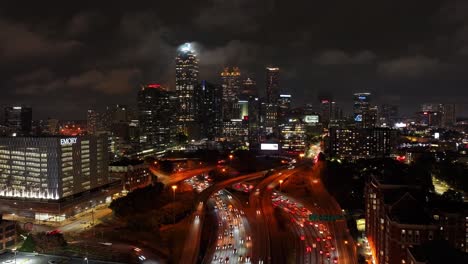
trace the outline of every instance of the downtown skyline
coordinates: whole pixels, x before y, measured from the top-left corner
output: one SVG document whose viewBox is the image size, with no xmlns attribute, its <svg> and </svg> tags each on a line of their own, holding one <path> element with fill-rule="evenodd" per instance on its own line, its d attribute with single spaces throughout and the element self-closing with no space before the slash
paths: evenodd
<svg viewBox="0 0 468 264">
<path fill-rule="evenodd" d="M 34 118 L 84 119 L 85 113 L 77 110 L 89 107 L 119 103 L 134 104 L 137 91 L 142 84 L 157 82 L 175 91 L 175 57 L 178 47 L 187 41 L 193 43 L 200 61 L 200 78 L 219 84 L 219 73 L 226 66 L 238 66 L 244 76 L 253 78 L 257 83 L 260 94 L 264 94 L 264 68 L 275 65 L 281 69 L 280 87 L 289 91 L 293 96 L 293 104 L 318 103 L 318 95 L 329 94 L 349 112 L 354 92 L 371 92 L 377 104 L 387 103 L 400 105 L 402 114 L 409 115 L 418 110 L 414 103 L 439 102 L 465 104 L 467 79 L 464 73 L 467 46 L 466 25 L 466 4 L 462 1 L 424 1 L 423 7 L 417 1 L 404 5 L 398 1 L 382 6 L 366 1 L 361 4 L 339 1 L 340 6 L 323 3 L 315 4 L 304 2 L 295 6 L 273 1 L 258 9 L 262 3 L 216 1 L 198 4 L 189 10 L 179 10 L 169 4 L 156 8 L 146 1 L 133 5 L 63 6 L 63 2 L 31 3 L 31 10 L 37 10 L 47 18 L 36 16 L 14 4 L 4 4 L 1 13 L 0 26 L 4 42 L 0 45 L 2 105 L 18 104 L 31 105 L 34 110 Z M 169 14 L 178 10 L 178 19 Z M 287 23 L 274 17 L 289 18 Z M 466 107 L 462 107 L 461 115 L 466 115 Z"/>
</svg>

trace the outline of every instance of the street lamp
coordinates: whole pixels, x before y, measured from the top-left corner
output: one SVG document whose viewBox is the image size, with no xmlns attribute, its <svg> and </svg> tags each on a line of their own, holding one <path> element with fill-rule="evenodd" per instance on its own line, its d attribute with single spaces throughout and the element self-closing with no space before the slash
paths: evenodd
<svg viewBox="0 0 468 264">
<path fill-rule="evenodd" d="M 283 180 L 279 180 L 280 188 L 280 193 L 282 190 L 282 186 Z"/>
<path fill-rule="evenodd" d="M 172 185 L 171 187 L 173 191 L 173 224 L 175 224 L 175 205 L 174 207 L 175 199 L 175 194 L 177 187 L 176 185 Z"/>
<path fill-rule="evenodd" d="M 13 249 L 14 255 L 14 263 L 16 264 L 16 258 L 17 252 L 16 248 Z"/>
</svg>

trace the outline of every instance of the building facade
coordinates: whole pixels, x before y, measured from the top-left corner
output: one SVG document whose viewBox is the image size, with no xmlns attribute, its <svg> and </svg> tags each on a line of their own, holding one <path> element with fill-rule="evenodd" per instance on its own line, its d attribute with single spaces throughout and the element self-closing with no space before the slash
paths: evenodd
<svg viewBox="0 0 468 264">
<path fill-rule="evenodd" d="M 32 131 L 32 108 L 23 106 L 14 106 L 10 107 L 5 107 L 5 125 L 10 128 L 12 132 L 16 135 L 30 135 Z"/>
<path fill-rule="evenodd" d="M 280 86 L 279 82 L 280 74 L 280 69 L 277 67 L 267 67 L 266 70 L 266 103 L 271 104 L 276 104 L 280 94 Z"/>
<path fill-rule="evenodd" d="M 183 47 L 179 49 L 179 53 L 176 57 L 176 81 L 175 79 L 176 87 L 176 95 L 178 99 L 177 118 L 178 128 L 179 132 L 182 132 L 190 137 L 193 132 L 192 130 L 196 126 L 195 121 L 198 110 L 195 98 L 195 91 L 199 78 L 199 72 L 198 59 L 190 44 L 186 43 Z"/>
<path fill-rule="evenodd" d="M 168 147 L 174 140 L 175 124 L 175 110 L 171 101 L 172 93 L 166 90 L 158 84 L 150 84 L 148 85 L 142 86 L 138 93 L 138 106 L 141 149 L 151 149 L 162 150 Z"/>
</svg>

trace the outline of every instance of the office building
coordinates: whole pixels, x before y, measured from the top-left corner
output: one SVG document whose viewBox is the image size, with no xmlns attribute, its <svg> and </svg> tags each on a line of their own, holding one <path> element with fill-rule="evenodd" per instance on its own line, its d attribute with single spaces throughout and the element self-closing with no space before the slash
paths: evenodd
<svg viewBox="0 0 468 264">
<path fill-rule="evenodd" d="M 266 70 L 266 103 L 269 104 L 276 104 L 280 94 L 280 88 L 279 79 L 280 69 L 276 67 L 267 67 Z"/>
<path fill-rule="evenodd" d="M 294 154 L 301 153 L 305 152 L 306 130 L 306 126 L 304 122 L 299 118 L 289 118 L 286 122 L 282 123 L 279 128 L 280 130 L 280 145 L 282 150 L 288 153 Z"/>
<path fill-rule="evenodd" d="M 5 107 L 5 125 L 12 130 L 12 134 L 20 136 L 21 135 L 30 135 L 32 131 L 32 108 L 23 106 L 14 106 L 10 107 Z"/>
<path fill-rule="evenodd" d="M 261 132 L 262 128 L 261 117 L 261 100 L 257 97 L 250 96 L 248 100 L 248 125 L 249 149 L 258 149 L 260 145 Z"/>
<path fill-rule="evenodd" d="M 258 94 L 257 90 L 256 83 L 253 79 L 249 78 L 246 78 L 242 83 L 242 88 L 240 93 L 241 97 L 247 98 L 250 96 L 257 96 Z"/>
<path fill-rule="evenodd" d="M 175 122 L 174 121 L 176 112 L 171 101 L 172 93 L 166 90 L 158 84 L 149 84 L 141 87 L 138 93 L 138 104 L 140 136 L 140 142 L 142 150 L 148 149 L 165 150 L 173 141 L 175 136 L 174 133 Z M 195 121 L 196 115 L 192 117 Z"/>
<path fill-rule="evenodd" d="M 280 95 L 278 99 L 278 124 L 287 123 L 288 121 L 288 116 L 289 112 L 291 109 L 291 95 L 289 94 L 280 94 Z"/>
<path fill-rule="evenodd" d="M 5 207 L 24 216 L 43 220 L 53 216 L 63 220 L 66 214 L 72 214 L 77 211 L 68 206 L 74 205 L 78 207 L 78 203 L 85 198 L 89 204 L 89 197 L 97 197 L 102 196 L 101 191 L 94 191 L 109 184 L 108 171 L 108 159 L 107 136 L 103 136 L 51 137 L 0 137 L 0 200 Z"/>
<path fill-rule="evenodd" d="M 371 105 L 371 93 L 354 93 L 354 105 L 353 103 L 354 120 L 357 128 L 370 128 L 375 127 L 377 121 L 377 117 L 378 111 L 377 107 Z"/>
<path fill-rule="evenodd" d="M 130 191 L 150 185 L 153 181 L 152 175 L 149 171 L 149 165 L 141 160 L 131 160 L 125 159 L 118 161 L 114 162 L 109 165 L 109 170 L 110 178 L 113 179 L 122 181 L 123 187 L 126 191 Z"/>
<path fill-rule="evenodd" d="M 393 127 L 396 122 L 398 121 L 398 106 L 395 105 L 383 104 L 380 109 L 379 118 L 378 122 L 380 126 L 387 127 Z"/>
<path fill-rule="evenodd" d="M 271 103 L 261 102 L 261 118 L 262 134 L 264 134 L 264 136 L 268 135 L 273 136 L 277 136 L 278 132 L 278 105 L 275 103 Z"/>
<path fill-rule="evenodd" d="M 343 128 L 333 127 L 329 129 L 328 140 L 328 154 L 332 157 L 355 159 L 362 158 L 383 157 L 387 157 L 391 155 L 395 149 L 396 145 L 397 131 L 389 128 L 373 128 L 369 129 L 361 128 Z"/>
<path fill-rule="evenodd" d="M 440 106 L 440 110 L 442 114 L 442 118 L 441 122 L 443 127 L 448 128 L 453 127 L 456 123 L 456 110 L 457 108 L 455 104 L 441 104 Z"/>
<path fill-rule="evenodd" d="M 199 69 L 197 56 L 189 43 L 187 43 L 179 49 L 175 64 L 176 64 L 176 95 L 178 99 L 177 108 L 177 119 L 178 131 L 187 135 L 191 138 L 194 132 L 193 130 L 196 126 L 196 116 L 198 111 L 195 99 L 195 89 L 198 83 L 199 77 Z"/>
<path fill-rule="evenodd" d="M 214 140 L 221 136 L 222 126 L 222 87 L 218 85 L 213 84 L 203 80 L 197 89 L 197 99 L 199 107 L 199 111 L 197 119 L 197 123 L 200 125 L 201 138 L 206 138 L 209 140 Z"/>
<path fill-rule="evenodd" d="M 223 120 L 237 119 L 239 115 L 239 110 L 238 101 L 241 88 L 241 80 L 240 82 L 241 74 L 239 68 L 233 66 L 232 70 L 227 66 L 220 75 L 222 84 L 222 102 L 223 116 Z"/>
</svg>

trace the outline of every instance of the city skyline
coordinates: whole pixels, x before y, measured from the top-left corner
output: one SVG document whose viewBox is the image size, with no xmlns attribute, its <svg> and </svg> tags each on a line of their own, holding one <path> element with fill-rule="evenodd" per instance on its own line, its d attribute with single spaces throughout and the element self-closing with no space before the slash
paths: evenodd
<svg viewBox="0 0 468 264">
<path fill-rule="evenodd" d="M 5 4 L 1 9 L 0 27 L 4 41 L 0 47 L 2 105 L 20 104 L 33 106 L 35 118 L 83 119 L 86 113 L 76 111 L 94 105 L 129 104 L 141 85 L 156 82 L 175 90 L 174 57 L 180 45 L 190 41 L 199 52 L 200 66 L 200 78 L 219 84 L 219 72 L 226 66 L 237 66 L 257 83 L 259 92 L 264 94 L 264 68 L 277 65 L 282 71 L 280 88 L 289 90 L 293 97 L 293 104 L 317 103 L 317 95 L 328 92 L 349 113 L 352 102 L 352 94 L 356 92 L 371 92 L 377 104 L 399 104 L 403 114 L 411 114 L 417 110 L 413 103 L 438 102 L 463 104 L 462 114 L 466 116 L 466 86 L 468 82 L 463 71 L 466 65 L 467 44 L 466 29 L 466 4 L 462 1 L 424 1 L 424 6 L 417 1 L 404 5 L 398 1 L 386 4 L 385 8 L 371 2 L 355 3 L 340 1 L 338 9 L 334 4 L 301 2 L 296 6 L 272 1 L 264 5 L 260 3 L 215 1 L 191 6 L 190 11 L 181 11 L 179 21 L 169 14 L 176 8 L 169 4 L 160 7 L 146 1 L 137 4 L 108 6 L 102 3 L 92 7 L 67 5 L 53 1 L 50 5 L 34 3 L 28 9 L 45 15 L 48 19 L 39 19 L 17 4 Z M 272 18 L 279 17 L 289 17 L 287 24 Z"/>
</svg>

